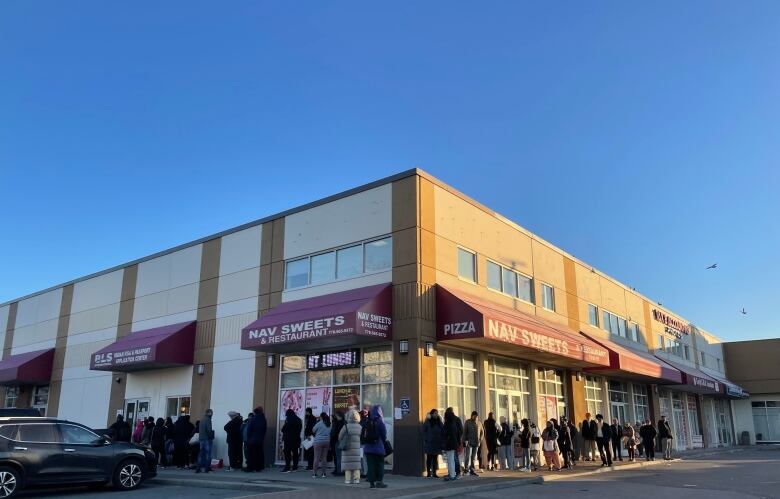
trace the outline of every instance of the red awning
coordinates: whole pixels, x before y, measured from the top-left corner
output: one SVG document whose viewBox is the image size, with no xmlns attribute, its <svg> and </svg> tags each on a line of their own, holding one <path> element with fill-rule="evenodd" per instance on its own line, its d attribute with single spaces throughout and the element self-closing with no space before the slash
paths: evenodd
<svg viewBox="0 0 780 499">
<path fill-rule="evenodd" d="M 511 354 L 549 364 L 565 367 L 609 366 L 609 350 L 567 328 L 510 308 L 501 306 L 460 292 L 453 292 L 437 285 L 436 296 L 437 340 L 506 355 Z"/>
<path fill-rule="evenodd" d="M 606 348 L 609 352 L 610 367 L 603 367 L 587 368 L 586 371 L 596 371 L 606 374 L 610 374 L 630 378 L 637 378 L 642 381 L 658 384 L 682 384 L 682 376 L 679 370 L 661 361 L 648 352 L 634 351 L 620 345 L 610 340 L 601 338 L 582 332 L 581 334 L 598 344 Z"/>
<path fill-rule="evenodd" d="M 47 384 L 51 381 L 52 368 L 55 349 L 51 349 L 39 350 L 10 356 L 0 362 L 0 385 L 18 385 Z"/>
<path fill-rule="evenodd" d="M 275 307 L 242 330 L 241 349 L 283 353 L 321 348 L 344 347 L 392 339 L 392 285 L 388 283 L 360 288 L 326 295 L 283 303 Z"/>
<path fill-rule="evenodd" d="M 706 395 L 725 394 L 725 387 L 722 383 L 708 375 L 697 369 L 680 363 L 656 356 L 654 356 L 663 362 L 668 364 L 680 371 L 682 375 L 682 383 L 685 387 L 679 387 L 686 391 Z"/>
<path fill-rule="evenodd" d="M 196 322 L 192 321 L 133 332 L 108 346 L 94 353 L 91 360 L 90 369 L 103 371 L 126 372 L 173 367 L 193 364 L 196 329 Z"/>
</svg>

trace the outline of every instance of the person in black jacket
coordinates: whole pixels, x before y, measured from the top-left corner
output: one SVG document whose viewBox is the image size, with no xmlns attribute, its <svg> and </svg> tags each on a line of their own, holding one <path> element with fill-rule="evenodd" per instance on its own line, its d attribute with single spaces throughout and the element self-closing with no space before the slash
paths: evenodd
<svg viewBox="0 0 780 499">
<path fill-rule="evenodd" d="M 254 415 L 249 422 L 247 428 L 247 465 L 245 471 L 249 472 L 256 471 L 263 471 L 265 467 L 264 450 L 264 441 L 267 430 L 267 421 L 265 416 L 263 407 L 258 406 L 253 411 Z"/>
<path fill-rule="evenodd" d="M 505 416 L 500 416 L 499 421 L 501 430 L 498 436 L 498 442 L 501 446 L 498 450 L 499 456 L 499 463 L 502 470 L 512 470 L 514 467 L 514 461 L 512 443 L 512 438 L 514 434 L 514 430 L 510 426 Z"/>
<path fill-rule="evenodd" d="M 108 435 L 115 441 L 130 442 L 131 436 L 131 431 L 130 426 L 124 419 L 123 415 L 120 414 L 116 416 L 116 421 L 109 427 L 108 431 Z"/>
<path fill-rule="evenodd" d="M 346 424 L 344 412 L 339 410 L 334 413 L 331 422 L 331 427 L 330 448 L 333 454 L 334 470 L 332 473 L 335 476 L 344 476 L 344 473 L 341 467 L 342 449 L 338 445 L 338 439 L 340 431 Z"/>
<path fill-rule="evenodd" d="M 603 416 L 601 414 L 597 414 L 596 419 L 596 441 L 601 458 L 603 467 L 612 466 L 612 459 L 610 447 L 611 441 L 611 430 L 609 425 L 603 420 Z"/>
<path fill-rule="evenodd" d="M 645 452 L 647 462 L 648 461 L 654 461 L 655 445 L 655 439 L 657 435 L 657 431 L 650 421 L 651 420 L 645 420 L 644 424 L 640 428 L 639 432 Z"/>
<path fill-rule="evenodd" d="M 156 457 L 157 461 L 161 468 L 167 467 L 167 458 L 165 450 L 165 439 L 166 433 L 165 422 L 162 418 L 158 418 L 151 432 L 150 446 Z"/>
<path fill-rule="evenodd" d="M 299 456 L 299 451 L 301 444 L 301 432 L 303 424 L 301 420 L 292 409 L 288 409 L 285 413 L 285 422 L 281 430 L 285 463 L 285 466 L 281 472 L 290 472 L 298 470 Z"/>
<path fill-rule="evenodd" d="M 582 457 L 584 461 L 595 461 L 597 449 L 596 440 L 596 422 L 591 417 L 591 413 L 585 413 L 586 418 L 582 421 L 580 431 L 584 441 L 584 447 L 582 450 Z"/>
<path fill-rule="evenodd" d="M 564 460 L 564 465 L 567 469 L 571 469 L 572 437 L 569 428 L 567 418 L 563 415 L 560 420 L 560 425 L 556 429 L 558 432 L 558 445 Z"/>
<path fill-rule="evenodd" d="M 454 413 L 452 407 L 446 409 L 443 422 L 441 443 L 447 462 L 448 474 L 444 479 L 444 481 L 456 480 L 459 476 L 458 461 L 459 461 L 458 454 L 461 444 L 463 436 L 462 424 L 457 423 L 461 420 Z"/>
<path fill-rule="evenodd" d="M 177 468 L 182 469 L 187 465 L 187 455 L 189 448 L 189 440 L 195 431 L 195 427 L 190 421 L 190 415 L 183 415 L 178 418 L 174 424 L 173 437 L 174 444 L 173 459 L 173 463 Z"/>
<path fill-rule="evenodd" d="M 304 419 L 304 438 L 313 437 L 314 434 L 313 429 L 317 421 L 316 417 L 314 416 L 311 408 L 306 408 Z M 307 462 L 306 470 L 313 470 L 314 454 L 313 446 L 304 451 L 304 457 Z"/>
<path fill-rule="evenodd" d="M 571 457 L 571 461 L 570 463 L 573 467 L 577 463 L 580 452 L 580 448 L 577 429 L 575 425 L 571 420 L 567 420 L 567 425 L 569 432 L 572 444 Z"/>
<path fill-rule="evenodd" d="M 426 466 L 427 478 L 438 478 L 437 472 L 438 464 L 438 456 L 443 452 L 443 424 L 437 409 L 431 409 L 426 418 L 422 427 L 423 437 L 423 450 L 426 456 Z"/>
<path fill-rule="evenodd" d="M 665 460 L 671 460 L 673 433 L 669 423 L 666 418 L 666 416 L 662 416 L 658 423 L 658 434 L 661 444 L 661 448 Z"/>
<path fill-rule="evenodd" d="M 622 462 L 622 428 L 617 418 L 613 418 L 612 423 L 610 427 L 611 435 L 611 444 L 613 457 Z"/>
<path fill-rule="evenodd" d="M 226 433 L 226 441 L 228 449 L 229 466 L 230 470 L 240 470 L 243 466 L 243 441 L 241 429 L 243 419 L 239 412 L 229 411 L 228 413 L 229 421 L 223 426 Z"/>
<path fill-rule="evenodd" d="M 483 425 L 484 429 L 485 440 L 487 448 L 487 454 L 484 468 L 493 472 L 497 455 L 498 439 L 498 430 L 497 423 L 492 412 L 489 412 L 487 417 Z"/>
</svg>

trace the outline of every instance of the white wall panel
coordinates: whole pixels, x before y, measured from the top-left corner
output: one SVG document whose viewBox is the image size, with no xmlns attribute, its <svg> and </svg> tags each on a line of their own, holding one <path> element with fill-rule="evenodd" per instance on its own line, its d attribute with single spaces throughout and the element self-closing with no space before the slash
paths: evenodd
<svg viewBox="0 0 780 499">
<path fill-rule="evenodd" d="M 391 282 L 392 280 L 392 271 L 385 271 L 345 280 L 339 281 L 297 289 L 285 290 L 282 295 L 282 301 L 285 302 L 329 294 L 367 286 Z"/>
<path fill-rule="evenodd" d="M 214 358 L 212 384 L 211 407 L 214 411 L 213 422 L 215 433 L 215 441 L 213 455 L 216 459 L 223 458 L 227 464 L 228 459 L 225 439 L 226 435 L 223 428 L 228 419 L 227 412 L 232 411 L 240 412 L 245 417 L 252 408 L 253 391 L 248 387 L 252 387 L 254 383 L 255 352 L 241 350 L 239 344 L 232 344 L 214 348 Z"/>
<path fill-rule="evenodd" d="M 132 373 L 128 373 L 125 399 L 150 398 L 150 416 L 163 417 L 166 410 L 166 398 L 176 396 L 191 396 L 192 366 L 186 366 L 164 369 L 159 369 Z M 193 422 L 197 417 L 193 414 Z"/>
<path fill-rule="evenodd" d="M 233 273 L 255 267 L 260 266 L 260 256 L 262 225 L 243 230 L 222 237 L 221 245 L 220 268 L 219 272 L 220 276 Z"/>
<path fill-rule="evenodd" d="M 16 327 L 30 325 L 58 318 L 60 310 L 62 295 L 62 287 L 57 289 L 20 301 L 18 305 L 16 321 Z"/>
<path fill-rule="evenodd" d="M 116 327 L 111 327 L 105 329 L 76 334 L 68 336 L 67 341 L 64 360 L 64 368 L 77 367 L 89 367 L 92 354 L 114 342 L 117 334 Z M 101 371 L 89 371 L 91 377 L 98 376 Z"/>
<path fill-rule="evenodd" d="M 218 294 L 218 303 L 221 304 L 258 296 L 260 272 L 258 267 L 248 269 L 219 277 Z"/>
<path fill-rule="evenodd" d="M 32 351 L 54 348 L 56 342 L 56 338 L 58 326 L 58 318 L 18 328 L 14 329 L 13 342 L 11 354 L 15 355 Z"/>
<path fill-rule="evenodd" d="M 7 306 L 0 307 L 0 352 L 4 348 L 5 334 L 7 328 L 7 324 L 10 310 L 10 305 L 5 305 Z"/>
<path fill-rule="evenodd" d="M 74 285 L 73 298 L 71 309 L 71 315 L 109 305 L 118 304 L 121 298 L 121 290 L 124 271 L 119 270 L 114 272 L 95 277 L 84 281 L 78 282 Z"/>
<path fill-rule="evenodd" d="M 120 303 L 113 303 L 106 305 L 91 309 L 73 313 L 70 316 L 68 327 L 68 335 L 71 336 L 116 327 L 118 322 L 118 318 Z"/>
<path fill-rule="evenodd" d="M 113 379 L 112 374 L 100 371 L 90 371 L 87 366 L 67 368 L 63 369 L 63 376 L 57 417 L 81 423 L 93 428 L 104 428 L 106 424 L 106 412 L 109 405 L 111 386 Z"/>
<path fill-rule="evenodd" d="M 287 216 L 285 220 L 284 259 L 288 259 L 390 233 L 392 229 L 391 205 L 392 197 L 391 183 L 367 191 Z"/>
<path fill-rule="evenodd" d="M 200 264 L 202 249 L 202 245 L 198 245 L 143 262 L 138 265 L 138 271 L 136 289 L 136 297 L 147 295 L 198 282 L 200 277 Z"/>
<path fill-rule="evenodd" d="M 197 319 L 197 310 L 190 310 L 192 311 L 183 312 L 150 319 L 133 322 L 132 331 L 139 331 L 174 324 L 185 322 L 194 321 Z"/>
</svg>

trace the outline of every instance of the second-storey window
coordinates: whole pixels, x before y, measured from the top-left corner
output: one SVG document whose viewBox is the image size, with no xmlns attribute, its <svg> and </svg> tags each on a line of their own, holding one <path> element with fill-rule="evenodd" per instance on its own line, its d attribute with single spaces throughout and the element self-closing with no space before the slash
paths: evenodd
<svg viewBox="0 0 780 499">
<path fill-rule="evenodd" d="M 477 282 L 476 267 L 476 256 L 474 253 L 462 248 L 458 248 L 458 276 L 472 282 Z"/>
<path fill-rule="evenodd" d="M 533 280 L 529 277 L 499 265 L 488 260 L 487 265 L 487 284 L 488 288 L 507 294 L 515 298 L 531 303 L 533 303 L 533 296 L 532 292 L 533 286 Z"/>
<path fill-rule="evenodd" d="M 554 311 L 555 309 L 554 290 L 552 286 L 542 283 L 541 285 L 542 303 L 542 307 L 548 310 Z"/>
<path fill-rule="evenodd" d="M 589 321 L 590 325 L 597 327 L 599 326 L 598 315 L 598 309 L 595 305 L 591 304 L 588 305 L 589 313 Z"/>
</svg>

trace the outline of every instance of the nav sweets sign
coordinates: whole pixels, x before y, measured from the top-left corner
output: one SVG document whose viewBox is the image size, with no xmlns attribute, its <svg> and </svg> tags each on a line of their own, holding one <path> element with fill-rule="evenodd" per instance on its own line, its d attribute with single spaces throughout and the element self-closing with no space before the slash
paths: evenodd
<svg viewBox="0 0 780 499">
<path fill-rule="evenodd" d="M 332 316 L 309 320 L 299 321 L 254 329 L 248 331 L 248 339 L 261 345 L 269 345 L 286 343 L 318 338 L 354 334 L 373 336 L 383 339 L 389 338 L 392 321 L 390 317 L 364 312 L 358 312 L 354 314 Z"/>
<path fill-rule="evenodd" d="M 129 364 L 148 362 L 152 356 L 152 347 L 141 347 L 143 348 L 128 349 L 115 352 L 98 353 L 93 355 L 92 363 L 94 368 L 119 366 Z"/>
<path fill-rule="evenodd" d="M 486 337 L 531 348 L 577 359 L 581 358 L 594 362 L 600 362 L 607 358 L 608 354 L 606 349 L 596 347 L 533 331 L 495 319 L 487 318 L 488 327 Z"/>
</svg>

